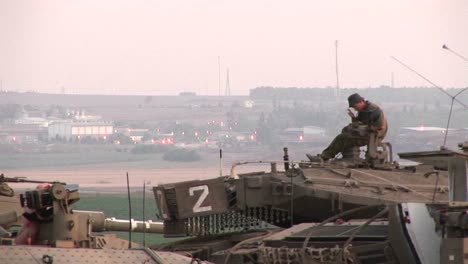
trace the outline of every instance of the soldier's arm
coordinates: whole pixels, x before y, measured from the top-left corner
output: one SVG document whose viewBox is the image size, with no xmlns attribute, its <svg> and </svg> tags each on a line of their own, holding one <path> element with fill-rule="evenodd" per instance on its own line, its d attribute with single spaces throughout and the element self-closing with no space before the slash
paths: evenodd
<svg viewBox="0 0 468 264">
<path fill-rule="evenodd" d="M 370 114 L 371 125 L 377 129 L 377 130 L 381 130 L 385 129 L 385 126 L 384 115 L 382 111 L 383 110 L 376 108 L 378 109 L 373 110 Z"/>
</svg>

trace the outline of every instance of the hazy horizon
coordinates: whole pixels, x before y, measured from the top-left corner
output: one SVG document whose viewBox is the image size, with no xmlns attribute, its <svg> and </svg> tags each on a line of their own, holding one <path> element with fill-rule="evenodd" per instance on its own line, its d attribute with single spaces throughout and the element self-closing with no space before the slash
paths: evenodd
<svg viewBox="0 0 468 264">
<path fill-rule="evenodd" d="M 341 88 L 363 88 L 387 85 L 397 87 L 431 87 L 428 83 L 389 57 L 394 56 L 442 87 L 468 87 L 468 62 L 443 49 L 442 44 L 467 57 L 468 37 L 464 28 L 468 25 L 468 2 L 461 0 L 445 1 L 441 0 L 387 1 L 370 0 L 354 1 L 338 0 L 294 1 L 266 0 L 249 1 L 205 0 L 196 1 L 128 0 L 84 0 L 80 1 L 60 0 L 0 0 L 0 86 L 0 90 L 33 91 L 44 93 L 176 95 L 181 92 L 194 92 L 201 95 L 224 95 L 228 67 L 231 95 L 247 95 L 250 89 L 261 86 L 288 87 L 336 87 L 335 56 L 335 41 L 338 40 L 339 80 Z M 221 70 L 221 88 L 219 84 L 219 70 Z"/>
</svg>

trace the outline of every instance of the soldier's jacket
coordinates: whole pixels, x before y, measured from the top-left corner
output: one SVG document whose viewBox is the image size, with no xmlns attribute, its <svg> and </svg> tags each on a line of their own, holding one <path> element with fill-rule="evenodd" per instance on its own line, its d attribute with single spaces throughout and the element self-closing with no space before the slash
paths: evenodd
<svg viewBox="0 0 468 264">
<path fill-rule="evenodd" d="M 383 112 L 380 107 L 373 103 L 366 101 L 366 106 L 360 111 L 358 113 L 357 117 L 353 118 L 352 122 L 359 122 L 364 124 L 369 125 L 373 128 L 377 129 L 379 138 L 382 139 L 384 138 L 387 132 L 388 128 L 386 119 Z"/>
</svg>

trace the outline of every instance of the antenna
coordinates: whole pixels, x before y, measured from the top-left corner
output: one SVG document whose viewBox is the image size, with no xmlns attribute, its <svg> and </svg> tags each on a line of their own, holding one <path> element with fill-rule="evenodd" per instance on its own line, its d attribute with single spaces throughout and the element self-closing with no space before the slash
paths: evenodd
<svg viewBox="0 0 468 264">
<path fill-rule="evenodd" d="M 219 163 L 220 173 L 220 177 L 222 177 L 222 150 L 220 147 L 219 152 Z"/>
<path fill-rule="evenodd" d="M 465 88 L 459 92 L 454 96 L 453 95 L 452 100 L 450 108 L 449 117 L 447 123 L 446 131 L 444 139 L 443 147 L 445 147 L 446 142 L 448 133 L 449 126 L 451 118 L 452 111 L 453 107 L 454 100 L 457 98 L 455 97 L 459 95 L 463 92 L 468 89 L 468 87 L 466 88 Z"/>
<path fill-rule="evenodd" d="M 229 68 L 227 68 L 226 83 L 225 92 L 225 96 L 230 96 L 230 88 L 229 73 Z"/>
<path fill-rule="evenodd" d="M 130 192 L 129 179 L 129 175 L 127 171 L 126 175 L 127 183 L 128 198 L 129 214 L 129 243 L 128 248 L 131 249 L 132 239 L 132 212 L 131 201 Z"/>
<path fill-rule="evenodd" d="M 468 89 L 468 87 L 462 90 L 453 96 L 448 93 L 440 87 L 419 73 L 393 56 L 390 57 L 422 78 L 426 81 L 432 85 L 437 88 L 452 99 L 450 109 L 447 125 L 445 132 L 444 141 L 442 147 L 443 148 L 445 148 L 446 140 L 447 140 L 448 130 L 450 123 L 453 106 L 454 101 L 456 101 L 460 104 L 466 108 L 468 108 L 468 106 L 463 103 L 457 99 L 455 98 L 463 92 Z M 446 47 L 444 44 L 443 48 Z"/>
<path fill-rule="evenodd" d="M 220 61 L 220 56 L 218 56 L 218 84 L 219 96 L 221 96 L 221 76 Z"/>
<path fill-rule="evenodd" d="M 446 45 L 444 44 L 442 47 L 442 48 L 447 50 L 454 54 L 465 61 L 468 62 L 468 59 L 460 54 L 456 52 L 451 49 Z"/>
<path fill-rule="evenodd" d="M 447 46 L 448 45 L 443 44 L 442 48 L 447 50 L 454 54 L 465 61 L 466 62 L 468 62 L 468 59 L 463 56 L 460 54 L 454 51 Z M 455 95 L 452 99 L 451 111 L 452 111 L 452 107 L 454 98 L 463 92 L 467 89 L 468 89 L 468 87 L 464 89 Z M 450 115 L 449 117 L 449 122 L 450 120 Z M 448 130 L 448 126 L 447 124 L 447 128 Z M 451 115 L 451 112 L 450 113 Z M 445 140 L 444 141 L 445 143 Z"/>
<path fill-rule="evenodd" d="M 336 62 L 335 60 L 336 77 L 336 89 L 335 96 L 338 97 L 339 97 L 339 87 L 340 87 L 339 83 L 339 79 L 338 62 L 338 40 L 336 40 L 335 43 L 335 56 Z"/>
<path fill-rule="evenodd" d="M 145 214 L 145 205 L 146 189 L 146 180 L 144 180 L 143 185 L 143 213 L 142 215 L 143 219 L 142 219 L 144 223 L 146 221 Z M 143 247 L 146 247 L 146 228 L 144 228 L 143 231 Z"/>
</svg>

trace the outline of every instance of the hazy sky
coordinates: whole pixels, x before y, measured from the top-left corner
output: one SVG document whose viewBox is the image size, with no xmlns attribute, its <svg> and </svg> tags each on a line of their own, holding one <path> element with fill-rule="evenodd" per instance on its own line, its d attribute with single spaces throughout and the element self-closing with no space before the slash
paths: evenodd
<svg viewBox="0 0 468 264">
<path fill-rule="evenodd" d="M 362 87 L 390 85 L 393 71 L 395 86 L 430 86 L 420 78 L 392 60 L 390 55 L 400 59 L 442 87 L 468 87 L 468 63 L 441 48 L 443 43 L 468 58 L 468 0 L 302 0 L 163 0 L 0 0 L 0 81 L 3 90 L 50 92 L 54 93 L 137 94 L 166 95 L 187 91 L 205 95 L 219 95 L 218 55 L 221 67 L 221 91 L 223 95 L 226 81 L 226 69 L 229 68 L 231 95 L 248 94 L 249 89 L 261 86 L 304 87 L 319 87 L 336 86 L 335 65 L 335 40 L 339 40 L 339 70 L 341 87 Z"/>
</svg>

